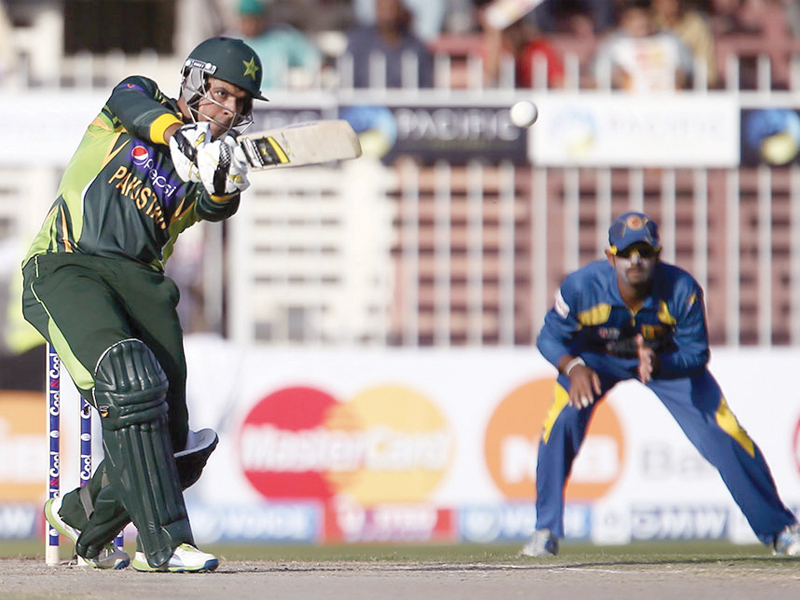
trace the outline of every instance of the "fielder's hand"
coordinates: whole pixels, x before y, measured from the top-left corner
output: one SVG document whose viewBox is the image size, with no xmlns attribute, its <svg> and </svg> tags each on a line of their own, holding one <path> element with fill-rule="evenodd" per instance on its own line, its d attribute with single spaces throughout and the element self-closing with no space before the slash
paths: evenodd
<svg viewBox="0 0 800 600">
<path fill-rule="evenodd" d="M 184 181 L 197 183 L 201 182 L 200 172 L 197 165 L 198 150 L 212 140 L 209 123 L 205 122 L 186 124 L 179 128 L 171 137 L 169 143 L 172 160 L 179 177 Z"/>
<path fill-rule="evenodd" d="M 251 185 L 247 177 L 248 168 L 246 158 L 243 151 L 232 136 L 228 135 L 224 138 L 202 146 L 198 151 L 198 158 L 197 163 L 199 168 L 201 181 L 210 195 L 221 197 L 230 196 L 245 190 Z"/>
<path fill-rule="evenodd" d="M 576 357 L 566 357 L 562 360 L 566 363 L 560 367 L 570 379 L 569 399 L 569 403 L 577 409 L 588 408 L 600 395 L 602 390 L 600 378 L 594 370 L 586 365 L 584 361 Z"/>
<path fill-rule="evenodd" d="M 637 350 L 639 361 L 638 372 L 641 383 L 647 383 L 652 379 L 657 367 L 657 356 L 654 350 L 645 344 L 643 336 L 639 333 L 636 337 Z"/>
</svg>

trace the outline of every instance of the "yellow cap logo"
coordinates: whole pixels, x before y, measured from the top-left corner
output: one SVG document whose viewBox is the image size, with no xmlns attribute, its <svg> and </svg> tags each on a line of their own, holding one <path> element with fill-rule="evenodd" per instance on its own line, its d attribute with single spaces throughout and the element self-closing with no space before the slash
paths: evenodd
<svg viewBox="0 0 800 600">
<path fill-rule="evenodd" d="M 626 221 L 626 225 L 628 229 L 633 230 L 641 230 L 645 225 L 644 220 L 638 215 L 630 215 Z"/>
</svg>

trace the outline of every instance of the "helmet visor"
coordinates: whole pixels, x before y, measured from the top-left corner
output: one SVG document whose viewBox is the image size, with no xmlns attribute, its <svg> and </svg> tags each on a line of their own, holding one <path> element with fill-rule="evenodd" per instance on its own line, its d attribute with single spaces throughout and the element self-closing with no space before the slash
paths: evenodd
<svg viewBox="0 0 800 600">
<path fill-rule="evenodd" d="M 227 123 L 222 122 L 202 110 L 201 101 L 210 103 L 226 111 L 231 111 L 230 107 L 224 105 L 212 97 L 209 81 L 209 77 L 213 76 L 214 66 L 206 63 L 207 67 L 198 65 L 188 65 L 188 60 L 182 87 L 182 95 L 186 102 L 194 121 L 207 120 L 222 129 L 222 133 L 215 137 L 220 137 L 229 132 L 239 135 L 245 131 L 253 122 L 252 112 L 253 104 L 253 97 L 248 90 L 244 90 L 249 95 L 241 111 L 233 111 L 233 118 Z M 203 119 L 199 119 L 202 114 Z"/>
</svg>

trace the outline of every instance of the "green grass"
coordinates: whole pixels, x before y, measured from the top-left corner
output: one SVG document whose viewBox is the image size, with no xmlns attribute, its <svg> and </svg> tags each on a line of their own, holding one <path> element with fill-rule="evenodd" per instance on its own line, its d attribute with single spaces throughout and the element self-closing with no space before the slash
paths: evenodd
<svg viewBox="0 0 800 600">
<path fill-rule="evenodd" d="M 449 563 L 530 564 L 532 560 L 516 556 L 522 544 L 493 544 L 489 545 L 459 544 L 404 545 L 400 544 L 356 544 L 331 546 L 285 545 L 233 545 L 217 546 L 203 545 L 202 549 L 214 553 L 226 560 L 297 561 L 325 562 L 330 561 L 367 561 Z M 695 564 L 725 562 L 756 565 L 771 562 L 782 562 L 796 568 L 800 559 L 786 559 L 775 561 L 766 547 L 758 545 L 737 545 L 722 541 L 691 541 L 687 542 L 659 542 L 635 543 L 619 546 L 596 546 L 584 543 L 563 543 L 558 557 L 536 560 L 541 564 L 576 564 L 657 565 L 667 563 L 690 563 Z M 43 560 L 44 548 L 42 541 L 0 541 L 0 558 L 26 558 Z M 62 557 L 70 550 L 65 543 L 62 547 Z M 125 547 L 129 553 L 133 553 L 133 547 Z"/>
<path fill-rule="evenodd" d="M 301 561 L 372 561 L 450 563 L 517 564 L 571 564 L 658 565 L 668 563 L 714 563 L 726 561 L 737 564 L 757 565 L 764 561 L 775 562 L 769 551 L 760 545 L 741 546 L 723 542 L 694 541 L 690 542 L 636 543 L 620 546 L 597 546 L 585 543 L 564 543 L 558 556 L 544 559 L 533 559 L 517 556 L 522 544 L 503 544 L 479 545 L 473 544 L 435 545 L 354 545 L 332 546 L 232 546 L 203 548 L 229 560 Z M 798 561 L 791 559 L 786 562 L 797 568 Z"/>
</svg>

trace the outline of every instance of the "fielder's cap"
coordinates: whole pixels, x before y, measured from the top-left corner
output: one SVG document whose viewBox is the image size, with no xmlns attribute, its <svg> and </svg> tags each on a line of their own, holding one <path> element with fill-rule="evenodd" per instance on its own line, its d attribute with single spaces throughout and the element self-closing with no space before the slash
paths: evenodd
<svg viewBox="0 0 800 600">
<path fill-rule="evenodd" d="M 609 242 L 614 252 L 623 250 L 634 243 L 640 242 L 644 242 L 657 249 L 660 243 L 657 224 L 644 214 L 636 212 L 628 212 L 618 217 L 612 224 L 609 230 Z"/>
</svg>

